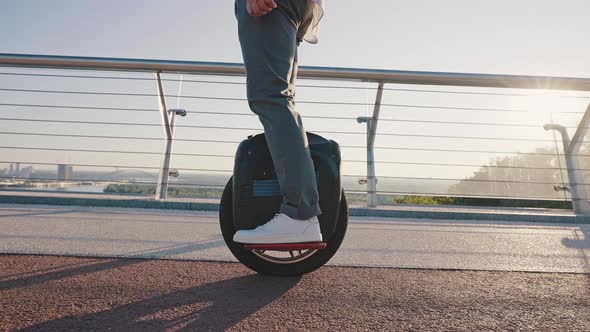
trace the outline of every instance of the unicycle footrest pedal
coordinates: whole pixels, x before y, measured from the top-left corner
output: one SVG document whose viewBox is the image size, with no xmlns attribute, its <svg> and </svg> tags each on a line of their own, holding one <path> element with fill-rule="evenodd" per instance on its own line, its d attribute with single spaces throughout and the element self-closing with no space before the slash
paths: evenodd
<svg viewBox="0 0 590 332">
<path fill-rule="evenodd" d="M 295 243 L 273 244 L 244 244 L 244 248 L 248 250 L 264 250 L 287 251 L 310 250 L 320 250 L 326 248 L 326 243 L 320 242 L 309 242 L 307 243 Z"/>
</svg>

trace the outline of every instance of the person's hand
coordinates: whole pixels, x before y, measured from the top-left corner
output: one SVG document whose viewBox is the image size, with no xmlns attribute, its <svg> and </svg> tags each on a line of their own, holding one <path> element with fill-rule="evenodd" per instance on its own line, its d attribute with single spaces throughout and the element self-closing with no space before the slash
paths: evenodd
<svg viewBox="0 0 590 332">
<path fill-rule="evenodd" d="M 252 16 L 262 16 L 273 10 L 273 9 L 277 7 L 277 5 L 274 0 L 247 0 L 247 9 L 248 13 Z"/>
</svg>

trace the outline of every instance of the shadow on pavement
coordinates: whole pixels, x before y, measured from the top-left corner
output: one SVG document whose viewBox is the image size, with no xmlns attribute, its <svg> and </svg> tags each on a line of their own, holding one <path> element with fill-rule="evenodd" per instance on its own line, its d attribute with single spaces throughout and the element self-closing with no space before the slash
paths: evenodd
<svg viewBox="0 0 590 332">
<path fill-rule="evenodd" d="M 562 244 L 568 248 L 585 249 L 590 249 L 590 227 L 580 227 L 573 230 L 573 238 L 562 238 Z"/>
<path fill-rule="evenodd" d="M 141 260 L 127 259 L 118 259 L 120 260 L 115 260 L 91 264 L 87 264 L 66 269 L 40 274 L 23 277 L 15 279 L 12 279 L 0 282 L 0 290 L 20 288 L 52 281 L 101 271 L 109 269 L 114 269 L 130 265 L 136 264 L 141 262 Z M 31 273 L 35 273 L 35 271 L 31 271 Z"/>
<path fill-rule="evenodd" d="M 0 215 L 0 218 L 6 218 L 25 217 L 37 216 L 52 215 L 65 214 L 78 212 L 80 212 L 74 209 L 69 209 L 69 210 L 47 211 L 33 212 L 29 212 L 14 214 L 8 214 Z"/>
<path fill-rule="evenodd" d="M 18 278 L 18 274 L 9 275 L 17 279 L 0 280 L 0 290 L 8 289 L 12 289 L 34 285 L 42 283 L 101 271 L 109 269 L 114 269 L 144 262 L 141 258 L 165 258 L 195 251 L 224 246 L 225 244 L 223 240 L 215 239 L 211 240 L 207 240 L 195 242 L 176 244 L 169 246 L 147 250 L 146 251 L 136 252 L 126 256 L 127 259 L 118 259 L 89 264 L 77 265 L 71 268 L 48 272 L 41 274 L 33 274 L 40 271 L 31 271 L 23 274 L 23 277 Z"/>
<path fill-rule="evenodd" d="M 228 328 L 249 317 L 284 294 L 299 282 L 300 277 L 285 278 L 271 277 L 253 274 L 245 276 L 202 285 L 111 308 L 105 311 L 81 316 L 69 317 L 49 321 L 27 328 L 22 331 L 81 331 L 91 329 L 127 331 L 148 330 L 220 331 Z"/>
<path fill-rule="evenodd" d="M 89 260 L 91 261 L 85 260 L 85 262 L 80 262 L 56 266 L 24 272 L 9 274 L 1 274 L 7 271 L 0 271 L 0 291 L 2 288 L 2 282 L 14 279 L 15 278 L 21 278 L 26 276 L 35 275 L 33 274 L 39 275 L 43 273 L 55 272 L 67 268 L 79 267 L 89 265 L 95 261 Z"/>
<path fill-rule="evenodd" d="M 573 230 L 573 238 L 563 238 L 562 243 L 565 247 L 570 248 L 578 249 L 582 257 L 582 263 L 586 269 L 586 270 L 590 271 L 590 258 L 587 253 L 587 250 L 590 249 L 590 227 L 585 227 L 583 226 Z"/>
</svg>

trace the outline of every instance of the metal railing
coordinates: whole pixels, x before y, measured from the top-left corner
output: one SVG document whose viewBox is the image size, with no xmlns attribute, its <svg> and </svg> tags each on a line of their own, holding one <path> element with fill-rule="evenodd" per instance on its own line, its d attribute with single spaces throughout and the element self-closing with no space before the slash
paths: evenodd
<svg viewBox="0 0 590 332">
<path fill-rule="evenodd" d="M 590 156 L 581 149 L 588 124 L 590 95 L 572 95 L 571 91 L 590 92 L 590 78 L 576 78 L 425 72 L 344 68 L 299 67 L 299 78 L 315 82 L 297 86 L 314 90 L 356 91 L 376 94 L 371 101 L 348 100 L 343 93 L 334 93 L 335 100 L 299 99 L 298 104 L 333 111 L 337 115 L 303 114 L 304 119 L 321 122 L 324 128 L 336 121 L 366 123 L 366 132 L 341 127 L 312 130 L 321 134 L 339 136 L 343 142 L 342 148 L 353 150 L 366 150 L 366 159 L 344 159 L 345 164 L 366 164 L 366 175 L 343 174 L 366 186 L 367 204 L 371 207 L 379 205 L 379 195 L 418 195 L 560 199 L 547 194 L 535 196 L 536 188 L 563 190 L 563 199 L 571 199 L 576 214 L 590 213 L 586 188 L 590 179 L 584 179 L 590 168 L 584 158 Z M 129 149 L 90 149 L 85 146 L 70 148 L 60 146 L 38 147 L 4 143 L 0 147 L 2 151 L 47 152 L 75 152 L 79 154 L 101 154 L 149 156 L 163 156 L 158 166 L 92 163 L 67 163 L 84 167 L 108 167 L 158 171 L 155 196 L 164 200 L 168 194 L 169 177 L 187 171 L 231 174 L 231 168 L 203 167 L 171 167 L 171 157 L 186 157 L 224 159 L 226 164 L 231 163 L 232 154 L 202 151 L 180 152 L 173 151 L 173 143 L 226 144 L 234 147 L 241 139 L 231 137 L 228 132 L 258 132 L 261 126 L 244 126 L 240 120 L 210 124 L 203 120 L 222 117 L 257 120 L 252 113 L 210 110 L 195 110 L 190 107 L 167 107 L 174 98 L 199 102 L 219 103 L 244 102 L 246 98 L 223 94 L 230 86 L 243 91 L 244 68 L 241 64 L 200 62 L 78 57 L 8 54 L 0 54 L 0 67 L 12 67 L 14 71 L 0 72 L 0 76 L 19 80 L 27 78 L 42 80 L 66 79 L 96 81 L 103 80 L 153 84 L 155 93 L 92 89 L 81 89 L 76 85 L 65 88 L 37 88 L 26 85 L 0 84 L 0 108 L 69 111 L 87 111 L 91 113 L 127 112 L 139 116 L 130 121 L 108 120 L 47 118 L 1 115 L 0 122 L 49 126 L 106 127 L 133 132 L 133 128 L 162 128 L 164 136 L 134 135 L 110 135 L 75 132 L 1 129 L 0 134 L 12 137 L 27 137 L 75 139 L 111 139 L 123 141 L 164 143 L 164 152 Z M 577 106 L 571 111 L 556 109 L 552 114 L 584 115 L 574 126 L 551 123 L 536 124 L 526 121 L 535 110 L 495 105 L 495 99 L 535 98 L 540 95 L 527 89 L 565 91 L 557 97 L 575 101 Z M 484 148 L 473 142 L 538 143 L 556 145 L 556 137 L 502 136 L 483 134 L 477 131 L 470 135 L 465 128 L 496 128 L 493 134 L 510 129 L 517 133 L 528 130 L 540 135 L 547 130 L 554 130 L 561 134 L 563 147 L 555 146 L 555 151 L 544 150 L 528 152 L 503 148 Z M 466 190 L 405 190 L 399 185 L 394 189 L 378 190 L 378 178 L 383 181 L 445 182 L 463 184 Z M 142 106 L 123 107 L 106 103 L 97 105 L 63 102 L 63 95 L 75 100 L 82 98 L 155 98 L 159 107 Z M 497 160 L 487 166 L 464 155 L 509 155 L 556 158 L 541 165 L 511 164 L 512 160 Z M 470 177 L 397 175 L 395 166 L 405 169 L 430 168 L 426 173 L 437 173 L 450 168 L 480 169 L 477 176 Z M 414 142 L 422 140 L 452 142 L 434 146 L 398 145 L 374 145 L 377 136 L 393 140 Z M 224 88 L 220 92 L 189 95 L 179 93 L 183 83 Z M 184 129 L 208 131 L 206 138 L 174 138 L 175 132 Z M 425 113 L 421 118 L 383 117 L 383 108 L 412 113 Z M 449 96 L 460 96 L 467 99 L 486 98 L 485 107 L 456 104 Z M 525 180 L 499 177 L 501 170 L 528 172 Z M 451 112 L 475 115 L 476 120 L 465 120 L 463 115 L 457 115 L 457 120 L 435 119 Z M 199 116 L 199 124 L 176 123 L 176 115 Z M 387 160 L 376 159 L 377 151 L 384 155 L 407 153 L 415 159 L 391 158 Z M 427 95 L 446 96 L 445 104 L 439 104 L 434 96 L 430 103 L 413 101 Z M 527 194 L 509 193 L 512 184 L 522 184 L 530 187 Z M 159 112 L 160 123 L 144 123 L 143 115 Z M 30 102 L 30 95 L 53 96 L 51 101 Z M 212 184 L 189 182 L 174 185 L 208 187 Z M 372 107 L 371 115 L 347 109 Z M 485 194 L 468 186 L 474 183 L 487 187 Z M 166 92 L 167 84 L 180 88 L 177 94 Z M 448 128 L 451 134 L 423 128 Z M 497 121 L 497 114 L 508 114 L 507 121 Z M 52 163 L 36 160 L 25 164 L 48 165 Z M 462 157 L 444 158 L 446 162 L 435 162 L 442 155 Z M 367 138 L 363 146 L 357 143 L 361 134 Z M 0 158 L 0 163 L 14 162 L 14 158 Z M 571 141 L 566 128 L 576 129 Z M 188 79 L 175 77 L 179 74 L 198 76 Z M 387 167 L 384 172 L 377 176 L 377 166 Z M 551 177 L 534 175 L 540 172 L 551 172 Z M 208 79 L 203 77 L 226 77 L 224 81 Z M 392 95 L 396 103 L 383 102 Z M 512 121 L 515 116 L 522 116 L 526 120 Z M 77 69 L 76 75 L 61 73 Z M 12 174 L 1 178 L 19 179 Z M 425 157 L 426 161 L 416 160 L 415 156 Z M 498 188 L 503 186 L 505 190 L 498 195 Z M 468 89 L 458 91 L 455 87 L 464 87 Z M 96 180 L 88 177 L 80 181 Z M 479 120 L 486 117 L 494 121 Z M 140 184 L 152 182 L 135 181 Z"/>
</svg>

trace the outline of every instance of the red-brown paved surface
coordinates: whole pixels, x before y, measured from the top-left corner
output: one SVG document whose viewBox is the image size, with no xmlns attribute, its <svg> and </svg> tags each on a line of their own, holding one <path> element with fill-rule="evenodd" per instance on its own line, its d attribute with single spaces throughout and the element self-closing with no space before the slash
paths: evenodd
<svg viewBox="0 0 590 332">
<path fill-rule="evenodd" d="M 0 330 L 22 329 L 51 331 L 114 330 L 245 330 L 258 331 L 277 330 L 350 331 L 397 330 L 462 330 L 466 331 L 489 330 L 519 330 L 590 331 L 590 275 L 579 274 L 500 272 L 488 272 L 325 267 L 314 273 L 298 278 L 277 278 L 260 276 L 235 263 L 74 258 L 70 257 L 0 255 Z"/>
</svg>

